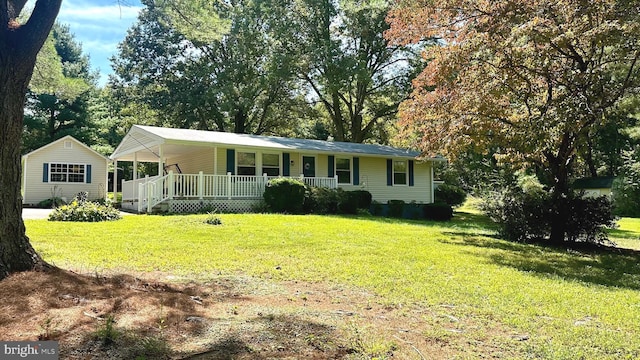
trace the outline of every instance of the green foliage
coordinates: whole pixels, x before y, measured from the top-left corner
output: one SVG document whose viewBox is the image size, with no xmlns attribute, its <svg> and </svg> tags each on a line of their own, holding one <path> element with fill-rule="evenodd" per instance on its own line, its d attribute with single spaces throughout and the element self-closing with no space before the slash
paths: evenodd
<svg viewBox="0 0 640 360">
<path fill-rule="evenodd" d="M 117 220 L 121 218 L 119 211 L 111 206 L 110 204 L 101 204 L 89 201 L 81 201 L 74 199 L 70 204 L 61 206 L 55 209 L 49 216 L 49 221 L 64 221 L 87 222 L 95 222 Z"/>
<path fill-rule="evenodd" d="M 304 212 L 310 214 L 357 214 L 358 209 L 363 209 L 360 204 L 366 204 L 368 197 L 370 200 L 370 194 L 365 191 L 345 191 L 342 189 L 332 189 L 321 187 L 306 187 L 304 203 Z"/>
<path fill-rule="evenodd" d="M 209 213 L 208 213 L 206 218 L 204 222 L 210 225 L 222 225 L 222 221 L 220 217 L 216 214 L 212 212 L 211 212 Z"/>
<path fill-rule="evenodd" d="M 358 209 L 362 209 L 369 210 L 371 206 L 372 202 L 372 195 L 369 191 L 363 190 L 355 190 L 350 192 L 354 196 L 356 197 L 357 201 L 357 207 Z"/>
<path fill-rule="evenodd" d="M 110 345 L 114 343 L 121 335 L 120 331 L 115 328 L 116 320 L 112 314 L 108 314 L 102 325 L 95 331 L 93 335 L 94 339 L 101 341 L 105 345 Z"/>
<path fill-rule="evenodd" d="M 466 200 L 467 195 L 465 191 L 460 187 L 453 185 L 445 184 L 441 184 L 434 190 L 435 196 L 435 202 L 440 202 L 445 203 L 453 207 L 457 207 L 463 204 Z"/>
<path fill-rule="evenodd" d="M 264 194 L 264 199 L 271 211 L 279 213 L 286 213 L 297 214 L 302 213 L 305 193 L 305 185 L 299 180 L 288 178 L 276 178 L 278 179 L 269 180 L 266 186 Z"/>
<path fill-rule="evenodd" d="M 295 85 L 290 66 L 295 59 L 284 56 L 283 41 L 275 38 L 269 23 L 273 14 L 269 10 L 270 5 L 264 2 L 235 1 L 231 4 L 220 2 L 209 2 L 203 7 L 200 0 L 162 1 L 144 0 L 146 8 L 142 10 L 136 23 L 120 46 L 119 56 L 112 61 L 116 76 L 111 80 L 118 97 L 128 107 L 147 106 L 153 113 L 158 125 L 172 125 L 176 127 L 207 129 L 239 133 L 276 133 L 292 119 L 290 110 L 304 102 L 294 100 Z M 229 26 L 222 34 L 211 30 L 210 25 L 219 26 L 218 17 Z M 209 39 L 200 39 L 203 34 Z M 218 36 L 208 36 L 213 32 Z"/>
<path fill-rule="evenodd" d="M 585 242 L 597 244 L 609 244 L 606 228 L 613 228 L 615 224 L 615 218 L 612 213 L 611 204 L 607 197 L 589 198 L 578 195 L 568 196 L 563 204 L 556 203 L 552 195 L 544 191 L 523 191 L 518 188 L 491 193 L 486 195 L 481 206 L 482 210 L 499 226 L 501 236 L 509 240 L 525 242 L 535 240 L 550 240 L 553 222 L 557 220 L 559 211 L 564 211 L 568 212 L 567 223 L 563 225 L 565 229 L 564 240 L 568 242 Z M 565 210 L 559 207 L 566 206 Z"/>
<path fill-rule="evenodd" d="M 612 190 L 615 213 L 620 216 L 636 217 L 640 217 L 640 150 L 635 150 L 624 153 L 624 161 L 620 177 L 614 181 Z"/>
<path fill-rule="evenodd" d="M 388 203 L 388 216 L 396 218 L 402 218 L 403 216 L 405 204 L 406 203 L 402 200 L 388 200 L 387 205 Z"/>
<path fill-rule="evenodd" d="M 450 221 L 453 217 L 453 211 L 452 206 L 446 203 L 441 203 L 435 202 L 437 203 L 424 204 L 422 207 L 424 218 L 429 220 L 442 221 Z"/>
<path fill-rule="evenodd" d="M 62 198 L 58 197 L 52 197 L 41 201 L 36 205 L 40 208 L 56 208 L 60 206 L 65 205 L 66 203 Z"/>
</svg>

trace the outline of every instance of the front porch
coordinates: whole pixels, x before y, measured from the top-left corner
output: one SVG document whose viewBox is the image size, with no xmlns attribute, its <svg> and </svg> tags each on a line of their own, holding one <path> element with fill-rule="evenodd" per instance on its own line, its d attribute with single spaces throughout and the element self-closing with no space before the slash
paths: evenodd
<svg viewBox="0 0 640 360">
<path fill-rule="evenodd" d="M 122 209 L 143 213 L 150 213 L 155 211 L 178 212 L 193 212 L 206 208 L 212 208 L 224 211 L 244 212 L 248 211 L 263 198 L 263 194 L 268 180 L 278 177 L 260 176 L 234 175 L 229 172 L 225 175 L 214 175 L 201 172 L 197 174 L 180 174 L 169 171 L 168 175 L 147 177 L 128 181 L 122 181 Z M 318 187 L 337 188 L 338 182 L 337 176 L 331 177 L 308 177 L 300 176 L 299 179 L 309 186 Z"/>
</svg>

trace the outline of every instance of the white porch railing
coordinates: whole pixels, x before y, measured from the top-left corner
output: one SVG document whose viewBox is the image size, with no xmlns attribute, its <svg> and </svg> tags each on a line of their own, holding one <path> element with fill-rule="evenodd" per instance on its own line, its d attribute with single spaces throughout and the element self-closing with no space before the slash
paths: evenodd
<svg viewBox="0 0 640 360">
<path fill-rule="evenodd" d="M 128 200 L 133 200 L 138 199 L 139 187 L 140 184 L 155 180 L 160 176 L 156 176 L 148 177 L 147 177 L 129 181 L 122 180 L 122 198 Z"/>
<path fill-rule="evenodd" d="M 139 212 L 150 212 L 154 206 L 168 199 L 258 199 L 262 197 L 268 180 L 275 178 L 266 176 L 253 176 L 233 175 L 229 173 L 225 175 L 205 175 L 202 171 L 198 174 L 175 174 L 169 171 L 169 174 L 162 177 L 149 177 L 128 181 L 123 181 L 123 201 L 137 201 Z M 301 177 L 299 179 L 309 186 L 318 187 L 337 188 L 337 177 Z"/>
</svg>

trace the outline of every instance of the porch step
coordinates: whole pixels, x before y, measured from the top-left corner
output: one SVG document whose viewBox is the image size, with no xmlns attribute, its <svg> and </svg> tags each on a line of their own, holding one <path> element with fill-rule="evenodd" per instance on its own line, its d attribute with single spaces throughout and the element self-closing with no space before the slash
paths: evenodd
<svg viewBox="0 0 640 360">
<path fill-rule="evenodd" d="M 162 202 L 162 203 L 155 205 L 152 209 L 152 213 L 168 213 L 169 209 L 169 204 L 166 202 Z"/>
</svg>

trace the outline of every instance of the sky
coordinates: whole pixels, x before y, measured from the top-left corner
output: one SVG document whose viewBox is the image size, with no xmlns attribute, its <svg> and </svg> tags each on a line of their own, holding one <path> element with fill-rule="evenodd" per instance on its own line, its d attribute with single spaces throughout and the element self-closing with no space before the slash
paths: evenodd
<svg viewBox="0 0 640 360">
<path fill-rule="evenodd" d="M 83 53 L 89 55 L 92 69 L 99 70 L 100 74 L 99 86 L 103 86 L 108 79 L 108 75 L 113 73 L 110 64 L 109 58 L 117 53 L 117 45 L 124 40 L 128 29 L 136 22 L 138 12 L 143 8 L 138 0 L 63 0 L 61 9 L 57 19 L 60 23 L 69 25 L 71 32 L 75 35 L 75 39 L 82 44 Z"/>
</svg>

